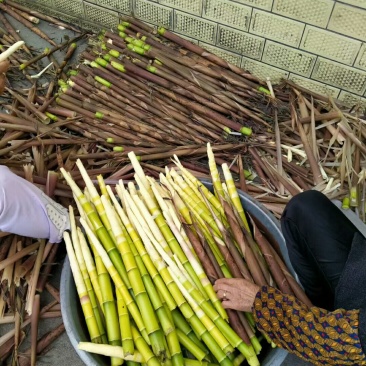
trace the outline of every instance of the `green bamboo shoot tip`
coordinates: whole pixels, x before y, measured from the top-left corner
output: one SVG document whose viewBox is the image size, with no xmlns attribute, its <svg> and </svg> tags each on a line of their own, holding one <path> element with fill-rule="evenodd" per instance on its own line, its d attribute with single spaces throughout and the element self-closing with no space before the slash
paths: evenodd
<svg viewBox="0 0 366 366">
<path fill-rule="evenodd" d="M 108 143 L 114 143 L 114 138 L 110 138 L 112 137 L 106 139 L 107 144 Z"/>
<path fill-rule="evenodd" d="M 160 61 L 161 60 L 156 59 L 155 58 L 154 63 L 160 66 L 164 64 Z"/>
<path fill-rule="evenodd" d="M 99 65 L 103 67 L 106 67 L 108 64 L 109 63 L 105 60 L 99 57 L 95 59 L 95 62 Z"/>
<path fill-rule="evenodd" d="M 350 190 L 350 206 L 353 207 L 357 207 L 358 205 L 358 197 L 357 188 L 356 186 L 352 186 Z"/>
<path fill-rule="evenodd" d="M 226 133 L 230 134 L 232 132 L 230 128 L 226 127 L 223 128 L 223 129 Z"/>
<path fill-rule="evenodd" d="M 142 47 L 146 44 L 140 39 L 133 39 L 132 43 L 136 46 L 138 47 Z"/>
<path fill-rule="evenodd" d="M 243 135 L 250 136 L 251 136 L 252 132 L 252 129 L 247 127 L 242 127 L 240 130 L 240 131 Z"/>
<path fill-rule="evenodd" d="M 126 36 L 125 39 L 126 42 L 131 43 L 133 42 L 134 38 L 130 37 L 131 36 Z"/>
<path fill-rule="evenodd" d="M 110 55 L 116 58 L 118 58 L 120 56 L 120 52 L 116 51 L 118 50 L 112 50 L 112 48 L 109 52 Z"/>
<path fill-rule="evenodd" d="M 112 84 L 108 81 L 98 76 L 95 76 L 94 79 L 99 83 L 109 88 L 110 88 Z"/>
<path fill-rule="evenodd" d="M 130 43 L 127 47 L 132 51 L 138 54 L 143 55 L 145 54 L 145 50 L 144 49 L 140 47 Z"/>
<path fill-rule="evenodd" d="M 127 37 L 127 34 L 123 32 L 119 32 L 119 36 L 124 39 Z"/>
<path fill-rule="evenodd" d="M 111 62 L 112 67 L 113 67 L 119 71 L 125 73 L 126 71 L 123 65 L 114 61 Z"/>
<path fill-rule="evenodd" d="M 120 24 L 125 27 L 129 27 L 130 25 L 130 23 L 126 21 L 124 21 Z"/>
<path fill-rule="evenodd" d="M 271 95 L 270 91 L 264 87 L 263 86 L 259 86 L 261 87 L 258 87 L 258 91 L 265 93 L 263 94 Z"/>
<path fill-rule="evenodd" d="M 110 62 L 110 61 L 112 57 L 110 54 L 105 54 L 104 56 L 103 54 L 103 59 L 109 62 Z"/>
<path fill-rule="evenodd" d="M 93 61 L 90 63 L 91 68 L 92 67 L 95 68 L 99 68 L 100 66 L 97 62 Z"/>
<path fill-rule="evenodd" d="M 51 119 L 51 120 L 56 122 L 57 120 L 58 122 L 58 117 L 51 113 L 47 112 L 45 112 L 45 115 Z"/>
<path fill-rule="evenodd" d="M 342 209 L 350 209 L 350 199 L 347 195 L 347 197 L 344 197 L 342 203 Z"/>
<path fill-rule="evenodd" d="M 121 146 L 115 146 L 114 148 L 113 146 L 113 151 L 118 152 L 123 152 L 124 150 L 125 149 Z"/>
<path fill-rule="evenodd" d="M 166 31 L 167 30 L 163 27 L 159 27 L 158 29 L 158 33 L 161 35 L 165 35 L 164 34 Z"/>
<path fill-rule="evenodd" d="M 76 70 L 69 70 L 67 73 L 68 76 L 74 76 L 78 75 L 78 71 Z"/>
<path fill-rule="evenodd" d="M 148 70 L 148 71 L 152 73 L 156 73 L 157 68 L 153 66 L 149 65 L 145 68 Z"/>
<path fill-rule="evenodd" d="M 95 114 L 95 117 L 99 119 L 103 119 L 104 115 L 102 112 L 98 112 L 98 110 Z"/>
<path fill-rule="evenodd" d="M 118 30 L 120 31 L 124 31 L 126 28 L 123 24 L 119 24 L 117 27 Z"/>
</svg>

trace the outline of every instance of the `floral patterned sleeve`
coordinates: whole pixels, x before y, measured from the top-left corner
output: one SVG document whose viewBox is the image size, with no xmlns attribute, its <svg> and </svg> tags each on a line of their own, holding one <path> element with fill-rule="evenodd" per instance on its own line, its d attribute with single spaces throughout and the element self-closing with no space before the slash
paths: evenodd
<svg viewBox="0 0 366 366">
<path fill-rule="evenodd" d="M 265 286 L 257 293 L 253 308 L 253 313 L 258 329 L 267 334 L 277 346 L 283 348 L 305 360 L 309 361 L 316 365 L 366 365 L 366 357 L 362 349 L 358 334 L 359 310 L 348 311 L 341 309 L 331 312 L 315 307 L 309 307 L 297 300 L 294 296 L 286 295 L 274 288 Z"/>
</svg>

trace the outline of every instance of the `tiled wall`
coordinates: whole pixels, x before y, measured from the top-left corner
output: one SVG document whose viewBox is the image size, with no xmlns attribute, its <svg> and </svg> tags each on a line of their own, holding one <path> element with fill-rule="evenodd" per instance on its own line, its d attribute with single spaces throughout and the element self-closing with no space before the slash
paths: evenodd
<svg viewBox="0 0 366 366">
<path fill-rule="evenodd" d="M 154 25 L 164 26 L 199 44 L 222 57 L 262 78 L 270 77 L 275 82 L 285 77 L 305 87 L 321 93 L 327 93 L 350 104 L 360 101 L 366 105 L 366 0 L 180 0 L 17 0 L 23 3 L 31 3 L 33 7 L 85 27 L 96 28 L 95 24 L 113 28 L 118 22 L 119 13 L 133 14 L 140 19 Z"/>
</svg>

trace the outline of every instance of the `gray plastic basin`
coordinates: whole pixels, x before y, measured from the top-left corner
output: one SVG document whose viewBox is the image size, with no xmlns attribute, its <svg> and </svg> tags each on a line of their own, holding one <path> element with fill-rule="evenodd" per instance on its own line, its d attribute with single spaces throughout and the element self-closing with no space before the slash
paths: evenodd
<svg viewBox="0 0 366 366">
<path fill-rule="evenodd" d="M 66 258 L 62 269 L 60 290 L 62 315 L 66 331 L 73 346 L 83 362 L 88 366 L 94 366 L 109 365 L 106 358 L 93 354 L 78 350 L 77 346 L 79 341 L 89 341 L 88 333 L 84 321 L 83 315 L 76 290 L 69 263 L 68 258 Z M 241 199 L 244 209 L 253 217 L 259 227 L 267 233 L 271 237 L 271 241 L 277 244 L 291 273 L 296 277 L 290 262 L 285 244 L 284 238 L 281 232 L 278 220 L 260 203 L 244 192 L 239 191 L 239 195 Z M 270 349 L 260 354 L 261 366 L 279 366 L 287 355 L 286 351 L 279 349 Z M 212 183 L 204 181 L 203 183 L 212 191 Z"/>
</svg>

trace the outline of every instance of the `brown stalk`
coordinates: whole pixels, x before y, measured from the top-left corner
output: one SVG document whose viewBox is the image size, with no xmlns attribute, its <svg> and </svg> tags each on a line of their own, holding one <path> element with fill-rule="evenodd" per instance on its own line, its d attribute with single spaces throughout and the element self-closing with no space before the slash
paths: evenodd
<svg viewBox="0 0 366 366">
<path fill-rule="evenodd" d="M 256 167 L 260 167 L 262 172 L 265 174 L 263 178 L 264 178 L 264 182 L 268 180 L 272 187 L 275 187 L 278 191 L 279 189 L 279 185 L 273 174 L 266 165 L 263 161 L 261 157 L 259 155 L 256 148 L 252 147 L 248 147 L 248 150 L 254 159 L 256 166 Z"/>
<path fill-rule="evenodd" d="M 267 263 L 273 277 L 278 287 L 282 292 L 287 294 L 294 295 L 288 282 L 286 278 L 279 265 L 273 256 L 270 248 L 270 244 L 267 240 L 262 234 L 253 220 L 250 221 L 253 227 L 253 234 L 256 241 Z"/>
<path fill-rule="evenodd" d="M 244 235 L 242 229 L 237 220 L 235 216 L 234 211 L 227 202 L 222 200 L 223 207 L 232 233 L 236 241 L 247 264 L 252 277 L 254 281 L 253 282 L 261 286 L 268 284 L 263 272 L 262 273 L 261 267 L 258 262 L 253 250 L 249 244 L 247 239 Z"/>
<path fill-rule="evenodd" d="M 315 158 L 311 147 L 307 139 L 305 132 L 301 123 L 297 123 L 300 135 L 308 160 L 310 166 L 313 174 L 314 184 L 316 185 L 322 183 L 323 181 L 322 175 L 319 167 L 318 163 Z"/>
<path fill-rule="evenodd" d="M 174 150 L 174 154 L 178 156 L 189 156 L 196 155 L 205 154 L 207 148 L 204 145 L 203 147 L 190 149 L 179 149 L 179 148 Z M 239 150 L 239 151 L 246 145 L 244 144 L 219 144 L 211 146 L 213 151 L 232 150 Z M 166 153 L 156 154 L 144 155 L 140 157 L 140 161 L 154 160 L 159 159 L 165 158 L 169 158 L 173 155 L 172 154 L 171 152 L 164 152 Z"/>
<path fill-rule="evenodd" d="M 231 309 L 226 309 L 229 319 L 229 323 L 234 330 L 239 336 L 247 345 L 251 345 L 250 339 L 243 325 L 240 320 L 239 316 L 239 312 L 236 311 Z"/>
<path fill-rule="evenodd" d="M 31 22 L 31 23 L 38 24 L 40 20 L 36 17 L 29 14 L 16 8 L 9 6 L 10 9 L 21 16 L 25 19 Z"/>
<path fill-rule="evenodd" d="M 343 133 L 364 153 L 366 153 L 366 148 L 364 145 L 346 125 L 342 122 L 342 121 L 338 123 L 338 126 Z"/>
<path fill-rule="evenodd" d="M 11 24 L 7 19 L 4 14 L 0 12 L 0 20 L 1 22 L 4 26 L 7 32 L 12 36 L 15 41 L 22 41 L 22 39 L 16 31 Z M 27 54 L 31 56 L 32 56 L 32 54 L 27 46 L 24 44 L 22 47 Z"/>
<path fill-rule="evenodd" d="M 37 353 L 37 345 L 38 331 L 38 327 L 40 308 L 40 296 L 38 293 L 34 298 L 33 309 L 31 317 L 31 366 L 35 366 L 36 365 Z"/>
<path fill-rule="evenodd" d="M 63 323 L 62 323 L 52 330 L 44 335 L 37 341 L 37 345 L 36 350 L 37 355 L 41 355 L 47 352 L 47 350 L 51 343 L 53 342 L 64 332 L 65 328 Z M 19 356 L 18 362 L 19 366 L 28 366 L 29 364 L 29 357 L 31 350 L 29 349 Z"/>
<path fill-rule="evenodd" d="M 193 125 L 191 120 L 182 114 L 164 106 L 164 104 L 160 104 L 158 109 L 155 107 L 156 103 L 151 102 L 148 94 L 142 94 L 141 91 L 137 94 L 131 95 L 131 86 L 126 85 L 120 78 L 116 78 L 110 73 L 104 70 L 98 68 L 93 70 L 95 74 L 107 80 L 112 82 L 111 88 L 114 93 L 117 93 L 131 102 L 127 102 L 132 106 L 136 105 L 157 116 L 166 120 L 173 125 L 173 129 L 178 129 L 179 133 L 183 133 L 189 135 L 196 143 L 204 140 L 196 132 L 196 136 L 192 135 L 192 128 L 200 132 L 202 131 L 199 126 Z M 102 86 L 97 86 L 103 91 L 107 92 L 107 88 Z M 88 72 L 85 67 L 81 70 Z M 190 124 L 191 129 L 186 125 Z"/>
<path fill-rule="evenodd" d="M 54 263 L 59 245 L 58 243 L 54 243 L 56 244 L 52 244 L 52 248 L 43 267 L 42 273 L 40 275 L 38 279 L 36 289 L 37 287 L 37 291 L 42 292 L 50 274 L 53 267 L 55 263 Z"/>
<path fill-rule="evenodd" d="M 196 221 L 192 214 L 191 217 L 196 234 L 197 233 L 201 246 L 203 250 L 206 254 L 209 259 L 210 262 L 214 268 L 214 269 L 217 274 L 218 278 L 223 278 L 224 276 L 223 272 L 218 264 L 213 252 L 205 237 Z"/>
<path fill-rule="evenodd" d="M 2 336 L 0 338 L 0 347 L 6 342 L 10 339 L 14 337 L 15 332 L 14 328 L 13 330 L 11 330 Z M 44 306 L 40 312 L 40 316 L 41 316 L 46 313 L 50 309 L 58 302 L 56 301 L 54 301 Z M 31 318 L 29 317 L 23 321 L 21 325 L 21 329 L 23 329 L 31 323 Z"/>
<path fill-rule="evenodd" d="M 245 177 L 243 165 L 242 156 L 243 155 L 239 154 L 238 159 L 238 170 L 239 176 L 240 188 L 242 191 L 247 193 L 248 191 L 248 190 Z"/>
<path fill-rule="evenodd" d="M 0 9 L 1 9 L 10 15 L 30 30 L 36 34 L 40 37 L 44 39 L 51 44 L 55 46 L 57 45 L 53 40 L 49 38 L 47 34 L 46 34 L 38 28 L 31 22 L 21 16 L 15 12 L 9 7 L 6 5 L 2 3 L 0 3 Z"/>
<path fill-rule="evenodd" d="M 13 337 L 4 342 L 2 346 L 0 346 L 0 362 L 1 364 L 5 363 L 5 362 L 9 356 L 13 353 L 15 345 L 15 341 L 14 337 Z M 25 332 L 22 331 L 20 335 L 19 343 L 20 343 L 24 340 L 26 335 Z"/>
<path fill-rule="evenodd" d="M 10 6 L 18 9 L 35 16 L 36 17 L 64 28 L 69 29 L 75 32 L 80 33 L 80 30 L 68 24 L 64 23 L 57 19 L 38 12 L 34 10 L 28 8 L 22 5 L 10 0 L 6 0 L 6 3 Z"/>
<path fill-rule="evenodd" d="M 6 88 L 7 92 L 8 92 L 24 106 L 29 110 L 36 116 L 40 119 L 42 123 L 46 124 L 50 123 L 50 118 L 45 115 L 45 114 L 41 112 L 31 103 L 24 98 L 19 94 L 15 92 L 8 88 Z"/>
<path fill-rule="evenodd" d="M 54 299 L 58 301 L 59 304 L 60 302 L 60 294 L 58 289 L 57 289 L 48 282 L 46 282 L 45 287 L 47 291 L 51 294 Z"/>
<path fill-rule="evenodd" d="M 299 284 L 290 273 L 287 268 L 285 264 L 278 254 L 272 246 L 268 247 L 271 251 L 273 256 L 279 265 L 281 269 L 285 275 L 287 280 L 290 285 L 292 290 L 295 295 L 295 297 L 308 306 L 311 307 L 313 306 L 311 302 Z"/>
<path fill-rule="evenodd" d="M 12 256 L 7 258 L 7 259 L 0 262 L 0 271 L 9 265 L 13 264 L 14 263 L 18 260 L 24 257 L 30 253 L 38 249 L 40 243 L 38 242 L 26 247 Z"/>
<path fill-rule="evenodd" d="M 277 176 L 278 181 L 282 184 L 289 193 L 293 196 L 294 196 L 301 192 L 285 177 L 279 174 L 279 173 L 274 167 L 264 160 L 263 161 L 271 172 L 272 172 L 274 176 Z"/>
<path fill-rule="evenodd" d="M 36 292 L 36 285 L 38 280 L 41 264 L 42 259 L 45 246 L 45 240 L 41 240 L 40 245 L 38 249 L 37 257 L 34 266 L 32 273 L 31 279 L 28 290 L 26 302 L 26 310 L 29 315 L 31 315 L 34 301 L 34 299 Z"/>
<path fill-rule="evenodd" d="M 215 269 L 214 265 L 211 263 L 210 259 L 205 252 L 200 242 L 199 238 L 195 235 L 191 229 L 188 224 L 182 223 L 183 227 L 194 249 L 194 250 L 202 265 L 206 274 L 210 280 L 211 284 L 214 284 L 217 279 L 219 278 L 218 274 Z"/>
<path fill-rule="evenodd" d="M 243 77 L 243 79 L 248 83 L 250 82 L 244 78 L 248 76 L 252 78 L 254 77 L 248 74 L 242 69 L 224 60 L 218 56 L 211 53 L 207 51 L 201 47 L 188 41 L 173 33 L 165 29 L 164 28 L 163 32 L 159 32 L 159 34 L 168 39 L 174 42 L 190 51 L 199 55 L 221 67 L 225 69 L 228 69 L 233 72 Z"/>
<path fill-rule="evenodd" d="M 1 240 L 0 251 L 0 261 L 2 261 L 7 257 L 10 247 L 12 243 L 14 234 L 9 234 L 11 235 L 6 235 L 7 237 L 3 240 Z"/>
</svg>

